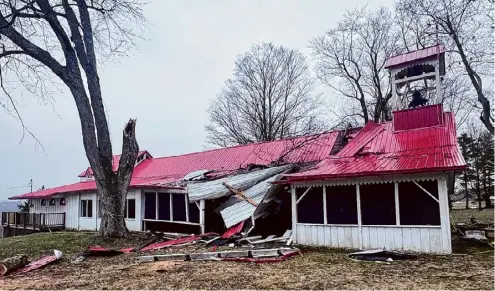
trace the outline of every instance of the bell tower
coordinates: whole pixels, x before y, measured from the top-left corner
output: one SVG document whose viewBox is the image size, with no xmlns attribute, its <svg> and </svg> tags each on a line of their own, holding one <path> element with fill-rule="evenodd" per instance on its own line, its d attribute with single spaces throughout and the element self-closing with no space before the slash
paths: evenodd
<svg viewBox="0 0 495 291">
<path fill-rule="evenodd" d="M 434 105 L 442 103 L 442 89 L 441 84 L 445 71 L 445 50 L 444 46 L 440 44 L 422 49 L 391 57 L 385 63 L 385 68 L 388 69 L 391 76 L 392 88 L 392 100 L 393 111 L 401 110 L 429 105 Z"/>
</svg>

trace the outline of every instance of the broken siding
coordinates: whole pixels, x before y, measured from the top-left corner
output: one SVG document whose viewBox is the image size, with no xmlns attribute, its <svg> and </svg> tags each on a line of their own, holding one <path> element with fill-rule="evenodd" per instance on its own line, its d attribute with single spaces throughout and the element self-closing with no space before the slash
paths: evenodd
<svg viewBox="0 0 495 291">
<path fill-rule="evenodd" d="M 195 201 L 207 199 L 214 199 L 229 195 L 231 192 L 222 184 L 225 183 L 238 190 L 243 191 L 257 184 L 261 181 L 265 180 L 273 176 L 281 173 L 291 168 L 291 164 L 286 166 L 274 167 L 228 177 L 212 181 L 201 183 L 191 183 L 187 185 L 187 190 L 190 201 Z"/>
<path fill-rule="evenodd" d="M 251 217 L 257 208 L 250 203 L 244 200 L 239 199 L 235 197 L 232 197 L 224 203 L 229 206 L 221 210 L 221 214 L 227 228 L 229 228 L 234 225 Z M 267 179 L 244 191 L 244 194 L 248 197 L 252 199 L 258 204 L 260 204 L 265 196 L 271 189 L 275 190 L 276 186 L 272 186 L 272 182 L 278 181 L 281 177 L 281 174 L 280 174 Z"/>
</svg>

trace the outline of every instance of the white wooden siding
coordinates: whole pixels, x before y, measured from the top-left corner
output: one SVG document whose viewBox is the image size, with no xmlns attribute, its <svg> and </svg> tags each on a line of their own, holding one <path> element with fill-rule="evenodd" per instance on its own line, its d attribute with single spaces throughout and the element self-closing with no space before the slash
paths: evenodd
<svg viewBox="0 0 495 291">
<path fill-rule="evenodd" d="M 450 254 L 452 253 L 446 178 L 446 174 L 422 174 L 420 175 L 405 175 L 374 178 L 362 178 L 328 182 L 304 183 L 292 185 L 292 203 L 293 241 L 298 244 L 311 245 L 320 245 L 334 247 L 358 249 L 378 249 L 412 251 L 416 252 Z M 361 224 L 359 189 L 360 184 L 383 182 L 393 182 L 421 180 L 424 179 L 437 179 L 438 187 L 441 225 L 437 226 L 409 226 L 405 225 L 371 226 Z M 335 185 L 350 185 L 356 184 L 358 215 L 358 225 L 305 224 L 297 222 L 296 196 L 295 187 L 301 187 Z M 398 201 L 397 186 L 395 186 L 395 197 Z M 395 222 L 400 225 L 400 219 Z"/>
<path fill-rule="evenodd" d="M 78 229 L 79 209 L 80 209 L 79 202 L 79 195 L 77 194 L 70 194 L 72 195 L 67 195 L 66 202 L 66 228 L 71 229 Z"/>
<path fill-rule="evenodd" d="M 30 213 L 66 213 L 66 206 L 60 206 L 60 198 L 63 198 L 63 196 L 53 196 L 51 197 L 45 198 L 46 204 L 45 206 L 41 206 L 42 199 L 32 199 L 31 201 L 33 205 L 29 210 Z M 48 215 L 43 218 L 45 219 L 44 224 L 50 225 L 61 224 L 63 219 L 61 215 Z M 49 205 L 51 198 L 55 199 L 55 205 Z"/>
</svg>

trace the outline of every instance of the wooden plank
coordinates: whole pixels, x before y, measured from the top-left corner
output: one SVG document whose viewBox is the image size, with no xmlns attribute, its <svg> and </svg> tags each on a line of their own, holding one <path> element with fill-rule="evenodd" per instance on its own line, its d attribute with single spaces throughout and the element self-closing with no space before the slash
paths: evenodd
<svg viewBox="0 0 495 291">
<path fill-rule="evenodd" d="M 297 224 L 296 229 L 296 235 L 297 241 L 294 243 L 303 244 L 304 246 L 305 242 L 305 229 L 304 225 L 300 224 Z"/>
<path fill-rule="evenodd" d="M 312 233 L 311 230 L 312 226 L 308 225 L 305 225 L 305 234 L 304 241 L 305 239 L 305 244 L 309 245 L 313 244 L 311 242 L 312 237 Z"/>
<path fill-rule="evenodd" d="M 327 224 L 327 199 L 326 190 L 326 186 L 321 187 L 323 188 L 322 194 L 323 196 L 323 202 L 322 204 L 323 208 L 324 224 Z"/>
<path fill-rule="evenodd" d="M 200 200 L 200 210 L 199 208 L 200 214 L 200 222 L 201 234 L 204 234 L 205 232 L 205 200 Z"/>
<path fill-rule="evenodd" d="M 396 225 L 400 225 L 400 216 L 399 193 L 399 189 L 398 184 L 396 181 L 394 184 L 395 203 L 395 207 L 396 221 Z"/>
<path fill-rule="evenodd" d="M 295 202 L 296 205 L 299 204 L 299 203 L 307 194 L 311 190 L 313 186 L 309 186 L 307 190 L 306 188 L 306 190 L 301 196 L 298 200 L 297 198 L 296 204 Z"/>
<path fill-rule="evenodd" d="M 331 231 L 331 227 L 327 226 L 325 226 L 324 229 L 324 245 L 327 246 L 331 246 L 332 244 Z"/>
<path fill-rule="evenodd" d="M 360 242 L 361 238 L 361 233 L 358 227 L 351 227 L 352 235 L 352 248 L 354 248 L 358 249 L 362 248 Z"/>
<path fill-rule="evenodd" d="M 416 227 L 412 228 L 411 229 L 411 246 L 413 251 L 417 251 L 419 252 L 422 250 L 421 241 L 420 229 Z"/>
<path fill-rule="evenodd" d="M 333 226 L 330 227 L 331 239 L 331 246 L 333 247 L 337 247 L 339 246 L 338 239 L 338 231 L 337 227 Z"/>
<path fill-rule="evenodd" d="M 430 240 L 429 229 L 427 228 L 419 228 L 421 240 L 421 251 L 427 253 L 431 252 L 430 251 Z"/>
<path fill-rule="evenodd" d="M 376 227 L 368 227 L 370 235 L 369 234 L 370 240 L 370 248 L 374 248 L 372 249 L 378 248 L 382 248 L 379 243 L 378 236 L 378 232 Z"/>
<path fill-rule="evenodd" d="M 448 203 L 448 189 L 447 184 L 446 177 L 444 174 L 444 179 L 438 179 L 438 191 L 440 200 L 439 207 L 441 226 L 441 252 L 448 254 L 452 253 L 451 236 L 451 231 L 449 210 Z"/>
<path fill-rule="evenodd" d="M 439 200 L 435 197 L 423 187 L 418 183 L 415 181 L 412 182 L 415 184 L 422 190 L 438 203 L 439 203 Z"/>
<path fill-rule="evenodd" d="M 323 226 L 317 226 L 317 244 L 323 246 L 325 245 L 324 228 L 326 227 L 322 225 Z"/>
<path fill-rule="evenodd" d="M 311 245 L 318 245 L 318 226 L 310 226 L 311 232 Z"/>
<path fill-rule="evenodd" d="M 301 243 L 300 238 L 298 235 L 299 231 L 298 232 L 297 219 L 297 214 L 296 197 L 296 193 L 295 188 L 292 184 L 291 187 L 291 209 L 292 227 L 292 231 L 293 229 L 292 236 L 293 238 L 297 238 L 295 240 L 296 243 Z"/>
<path fill-rule="evenodd" d="M 213 260 L 218 260 L 219 258 L 219 256 L 217 252 L 208 252 L 204 253 L 193 253 L 188 255 L 190 260 L 193 261 Z"/>
<path fill-rule="evenodd" d="M 257 250 L 252 250 L 250 251 L 253 258 L 268 257 L 278 257 L 279 255 L 279 249 L 261 249 Z"/>
<path fill-rule="evenodd" d="M 236 196 L 246 201 L 256 207 L 258 206 L 258 203 L 257 203 L 252 199 L 244 194 L 244 192 L 234 188 L 226 183 L 224 182 L 221 184 L 224 186 L 232 192 L 236 194 Z"/>
<path fill-rule="evenodd" d="M 401 228 L 393 228 L 393 235 L 394 245 L 394 249 L 397 250 L 403 249 L 403 233 Z"/>
<path fill-rule="evenodd" d="M 359 248 L 362 249 L 363 249 L 363 242 L 362 223 L 361 203 L 360 198 L 360 185 L 358 184 L 356 184 L 356 196 L 357 208 L 358 228 L 358 240 Z"/>
<path fill-rule="evenodd" d="M 344 236 L 345 238 L 344 243 L 344 247 L 348 248 L 352 248 L 353 246 L 352 229 L 349 227 L 343 227 L 344 231 Z"/>
<path fill-rule="evenodd" d="M 218 252 L 220 258 L 235 258 L 248 257 L 249 255 L 249 251 L 247 250 L 243 250 L 241 251 L 230 251 Z"/>
<path fill-rule="evenodd" d="M 369 227 L 361 227 L 361 249 L 371 249 L 370 236 L 370 232 Z"/>
<path fill-rule="evenodd" d="M 441 230 L 442 229 L 429 229 L 430 241 L 430 251 L 433 253 L 442 253 Z"/>
<path fill-rule="evenodd" d="M 395 245 L 394 238 L 395 238 L 394 233 L 394 228 L 385 228 L 385 232 L 386 236 L 385 241 L 385 245 L 386 249 L 390 250 L 394 250 L 395 249 Z"/>
<path fill-rule="evenodd" d="M 411 251 L 415 248 L 412 247 L 412 242 L 411 229 L 409 228 L 402 228 L 402 249 L 406 251 Z"/>
<path fill-rule="evenodd" d="M 345 231 L 343 227 L 335 227 L 337 228 L 338 238 L 338 247 L 346 247 L 345 241 L 346 239 L 345 235 Z"/>
</svg>

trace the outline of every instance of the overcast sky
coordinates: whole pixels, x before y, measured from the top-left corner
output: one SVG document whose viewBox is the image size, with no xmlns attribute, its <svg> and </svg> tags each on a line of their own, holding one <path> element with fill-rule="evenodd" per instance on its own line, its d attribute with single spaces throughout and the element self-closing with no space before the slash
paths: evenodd
<svg viewBox="0 0 495 291">
<path fill-rule="evenodd" d="M 226 79 L 230 77 L 236 56 L 248 50 L 252 44 L 266 41 L 298 49 L 309 56 L 308 41 L 311 37 L 321 35 L 336 24 L 345 10 L 365 5 L 372 9 L 381 6 L 393 7 L 393 0 L 347 1 L 314 0 L 218 1 L 177 1 L 154 0 L 144 10 L 150 24 L 145 36 L 147 40 L 139 41 L 137 49 L 117 63 L 107 63 L 100 72 L 104 100 L 109 116 L 114 152 L 120 153 L 122 128 L 129 117 L 137 118 L 137 137 L 141 149 L 147 149 L 154 157 L 174 155 L 203 150 L 206 146 L 204 126 L 208 121 L 206 110 L 209 100 L 217 94 Z M 18 144 L 23 132 L 18 122 L 0 110 L 0 163 L 0 200 L 16 194 L 28 192 L 30 188 L 6 189 L 27 185 L 32 178 L 35 190 L 42 186 L 51 187 L 76 182 L 78 174 L 88 166 L 82 143 L 79 121 L 75 104 L 71 96 L 64 93 L 57 95 L 53 106 L 40 104 L 35 97 L 23 92 L 14 96 L 20 103 L 20 112 L 27 126 L 41 141 L 46 151 L 35 150 L 35 143 L 30 137 Z"/>
</svg>

